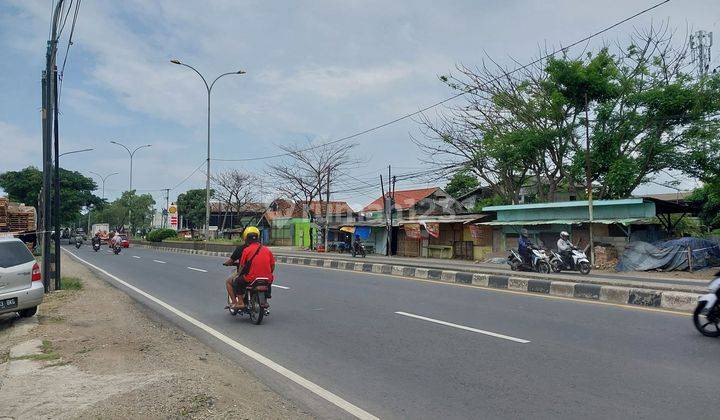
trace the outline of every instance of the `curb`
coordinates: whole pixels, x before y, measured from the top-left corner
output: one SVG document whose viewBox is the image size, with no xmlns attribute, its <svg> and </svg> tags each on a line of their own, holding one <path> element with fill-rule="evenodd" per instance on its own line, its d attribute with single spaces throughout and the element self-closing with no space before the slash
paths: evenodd
<svg viewBox="0 0 720 420">
<path fill-rule="evenodd" d="M 322 258 L 294 257 L 281 255 L 277 255 L 276 260 L 281 263 L 319 267 L 406 277 L 442 282 L 533 293 L 562 297 L 592 300 L 609 303 L 647 307 L 687 312 L 692 312 L 700 295 L 695 293 L 650 289 L 634 287 L 617 286 L 538 279 L 501 275 L 486 274 L 448 270 L 376 263 L 353 262 Z M 137 247 L 163 250 L 178 253 L 214 256 L 226 256 L 230 253 L 222 252 L 151 246 L 137 243 Z"/>
</svg>

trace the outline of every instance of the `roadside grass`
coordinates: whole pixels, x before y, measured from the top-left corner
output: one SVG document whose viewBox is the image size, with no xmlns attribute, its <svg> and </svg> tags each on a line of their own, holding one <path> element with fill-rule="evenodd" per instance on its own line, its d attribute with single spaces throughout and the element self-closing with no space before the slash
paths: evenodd
<svg viewBox="0 0 720 420">
<path fill-rule="evenodd" d="M 0 364 L 2 364 L 8 362 L 10 359 L 9 355 L 10 353 L 9 351 L 5 351 L 5 352 L 0 353 Z"/>
<path fill-rule="evenodd" d="M 83 286 L 81 280 L 75 277 L 61 277 L 61 289 L 64 290 L 78 290 L 82 289 Z"/>
<path fill-rule="evenodd" d="M 41 349 L 42 353 L 38 354 L 33 354 L 9 358 L 12 360 L 24 360 L 45 361 L 56 360 L 60 358 L 60 356 L 54 349 L 51 342 L 47 340 L 42 341 Z"/>
</svg>

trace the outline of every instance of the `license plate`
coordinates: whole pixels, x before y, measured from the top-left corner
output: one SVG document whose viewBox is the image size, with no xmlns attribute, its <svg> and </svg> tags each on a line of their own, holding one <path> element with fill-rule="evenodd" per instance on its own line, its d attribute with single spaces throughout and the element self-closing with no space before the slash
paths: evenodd
<svg viewBox="0 0 720 420">
<path fill-rule="evenodd" d="M 11 298 L 7 299 L 0 299 L 0 310 L 2 310 L 14 308 L 18 306 L 18 302 L 17 298 Z"/>
</svg>

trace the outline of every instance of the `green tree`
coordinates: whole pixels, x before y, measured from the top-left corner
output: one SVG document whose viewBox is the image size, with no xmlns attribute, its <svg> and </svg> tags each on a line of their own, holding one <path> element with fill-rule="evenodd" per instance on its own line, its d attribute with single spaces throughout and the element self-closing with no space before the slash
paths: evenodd
<svg viewBox="0 0 720 420">
<path fill-rule="evenodd" d="M 454 175 L 446 186 L 445 191 L 451 196 L 457 199 L 462 196 L 476 189 L 479 185 L 477 177 L 466 171 L 459 171 Z"/>
<path fill-rule="evenodd" d="M 521 69 L 508 76 L 508 70 L 497 65 L 476 67 L 458 67 L 459 75 L 442 76 L 441 80 L 454 90 L 463 92 L 467 102 L 449 110 L 436 121 L 424 117 L 425 139 L 416 140 L 439 172 L 455 172 L 469 169 L 496 194 L 508 202 L 517 202 L 523 187 L 537 192 L 536 201 L 550 201 L 559 190 L 566 190 L 575 196 L 585 183 L 585 125 L 589 125 L 591 173 L 595 196 L 599 198 L 621 198 L 629 195 L 652 176 L 662 171 L 697 166 L 704 161 L 717 172 L 720 160 L 713 157 L 717 155 L 717 131 L 707 127 L 716 124 L 713 119 L 720 111 L 720 75 L 697 79 L 688 73 L 688 57 L 684 47 L 677 48 L 670 29 L 664 26 L 639 32 L 632 36 L 629 46 L 612 51 L 608 47 L 573 58 L 565 54 Z M 702 154 L 712 148 L 715 154 Z M 586 103 L 590 120 L 585 118 Z"/>
<path fill-rule="evenodd" d="M 205 216 L 206 208 L 205 204 L 206 194 L 206 189 L 193 189 L 179 195 L 177 199 L 178 211 L 181 216 L 187 221 L 188 225 L 191 229 L 198 229 L 204 226 L 205 222 Z M 211 197 L 213 196 L 214 192 L 211 188 Z"/>
<path fill-rule="evenodd" d="M 62 225 L 71 224 L 78 220 L 80 216 L 80 210 L 87 206 L 98 205 L 102 204 L 102 200 L 92 193 L 98 188 L 94 181 L 78 172 L 60 168 L 59 174 L 60 178 L 60 216 Z M 33 166 L 29 166 L 19 171 L 10 171 L 0 174 L 0 185 L 6 192 L 11 200 L 20 202 L 37 207 L 37 202 L 42 186 L 42 172 Z"/>
</svg>

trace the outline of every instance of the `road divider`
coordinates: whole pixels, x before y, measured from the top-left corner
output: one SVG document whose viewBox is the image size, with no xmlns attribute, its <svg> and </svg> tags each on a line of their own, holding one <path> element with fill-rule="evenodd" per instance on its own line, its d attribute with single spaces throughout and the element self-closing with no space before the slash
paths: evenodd
<svg viewBox="0 0 720 420">
<path fill-rule="evenodd" d="M 610 304 L 626 305 L 686 312 L 692 312 L 697 303 L 700 293 L 641 287 L 637 285 L 621 285 L 594 283 L 591 279 L 579 281 L 569 278 L 562 281 L 548 278 L 530 277 L 522 277 L 522 273 L 514 273 L 510 275 L 458 271 L 416 266 L 361 262 L 357 260 L 343 260 L 335 258 L 309 257 L 302 257 L 286 255 L 276 255 L 276 260 L 280 263 L 381 274 L 486 288 L 503 289 L 516 292 L 531 293 L 558 297 L 587 300 Z M 154 246 L 136 244 L 135 246 L 170 252 L 223 257 L 227 256 L 229 252 L 212 251 Z"/>
<path fill-rule="evenodd" d="M 429 322 L 450 327 L 494 337 L 523 344 L 531 343 L 529 340 L 522 339 L 475 328 L 453 323 L 404 312 L 397 311 L 395 314 Z"/>
</svg>

